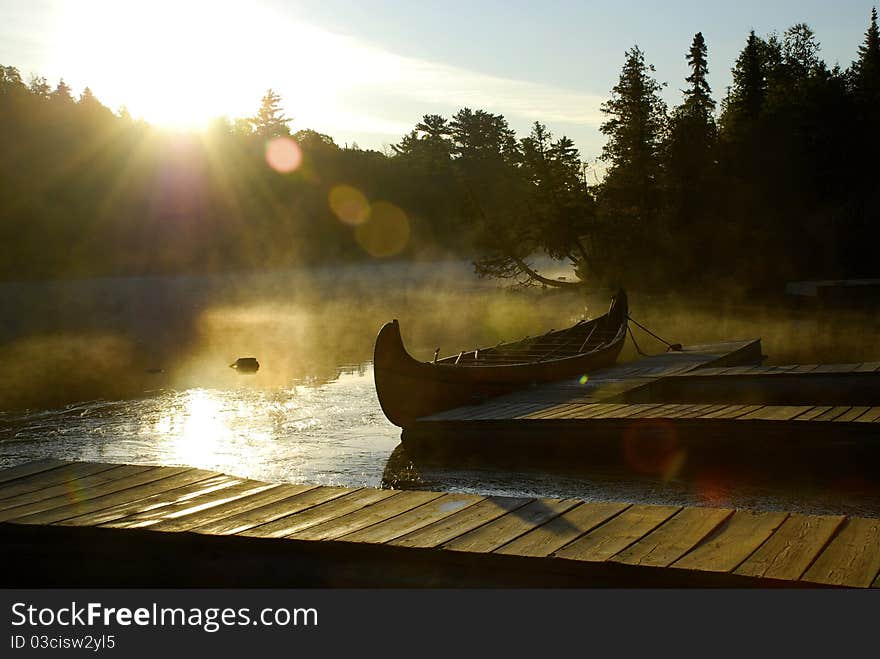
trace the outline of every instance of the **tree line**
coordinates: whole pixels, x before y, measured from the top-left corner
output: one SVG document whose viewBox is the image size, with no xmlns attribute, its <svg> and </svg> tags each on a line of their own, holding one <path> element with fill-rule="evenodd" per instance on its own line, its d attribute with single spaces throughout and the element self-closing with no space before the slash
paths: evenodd
<svg viewBox="0 0 880 659">
<path fill-rule="evenodd" d="M 708 82 L 709 50 L 700 32 L 685 54 L 689 69 L 679 104 L 669 109 L 661 97 L 663 86 L 638 45 L 627 51 L 618 81 L 603 106 L 604 176 L 592 178 L 572 140 L 535 121 L 529 136 L 518 138 L 503 115 L 464 107 L 449 118 L 429 113 L 385 153 L 337 143 L 330 137 L 308 129 L 292 132 L 278 95 L 269 89 L 254 117 L 213 122 L 204 135 L 169 135 L 103 106 L 87 87 L 77 99 L 62 79 L 54 89 L 41 77 L 25 82 L 15 67 L 0 67 L 0 275 L 3 279 L 221 271 L 370 259 L 378 257 L 361 239 L 364 226 L 378 225 L 379 208 L 394 207 L 407 223 L 405 241 L 379 256 L 399 258 L 471 258 L 478 274 L 543 285 L 621 285 L 651 289 L 773 288 L 791 279 L 880 276 L 880 266 L 873 253 L 880 231 L 877 155 L 880 151 L 880 42 L 875 8 L 855 61 L 845 68 L 825 65 L 816 36 L 807 24 L 796 24 L 781 35 L 750 33 L 732 69 L 733 83 L 717 103 Z M 541 253 L 571 262 L 580 282 L 549 280 L 530 264 Z M 267 165 L 267 144 L 280 137 L 296 144 L 295 164 L 280 168 Z M 364 207 L 355 221 L 342 216 L 333 200 L 339 188 Z"/>
</svg>

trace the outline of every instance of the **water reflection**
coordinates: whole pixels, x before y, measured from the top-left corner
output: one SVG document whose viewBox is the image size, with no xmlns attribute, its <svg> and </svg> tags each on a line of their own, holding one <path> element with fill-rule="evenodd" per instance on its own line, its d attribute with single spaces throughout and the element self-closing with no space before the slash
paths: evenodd
<svg viewBox="0 0 880 659">
<path fill-rule="evenodd" d="M 95 401 L 34 413 L 6 414 L 0 418 L 0 467 L 41 456 L 69 460 L 97 460 L 143 464 L 181 465 L 215 470 L 263 480 L 357 486 L 379 486 L 384 462 L 399 439 L 399 430 L 386 421 L 378 407 L 372 387 L 372 372 L 368 364 L 339 369 L 336 378 L 325 384 L 300 382 L 286 388 L 266 391 L 247 387 L 228 389 L 193 388 L 180 391 L 162 391 L 141 399 L 111 402 Z"/>
</svg>

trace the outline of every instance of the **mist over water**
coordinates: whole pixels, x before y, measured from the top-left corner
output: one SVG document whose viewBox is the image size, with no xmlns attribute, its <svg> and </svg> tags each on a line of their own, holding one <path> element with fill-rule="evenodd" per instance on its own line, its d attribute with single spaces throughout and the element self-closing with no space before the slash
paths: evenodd
<svg viewBox="0 0 880 659">
<path fill-rule="evenodd" d="M 383 323 L 398 317 L 406 345 L 416 358 L 429 360 L 437 346 L 443 355 L 564 327 L 607 310 L 609 290 L 585 297 L 565 292 L 503 289 L 496 283 L 475 278 L 467 263 L 381 264 L 377 265 L 240 275 L 91 280 L 1 285 L 0 360 L 0 468 L 37 458 L 194 466 L 268 481 L 380 487 L 388 486 L 498 494 L 835 512 L 880 516 L 880 497 L 875 487 L 851 487 L 835 492 L 805 484 L 705 483 L 650 478 L 611 468 L 574 472 L 412 464 L 399 449 L 400 430 L 385 420 L 375 395 L 370 359 L 376 334 Z M 631 314 L 667 340 L 684 344 L 761 337 L 768 363 L 860 362 L 880 359 L 875 342 L 878 313 L 838 311 L 644 296 L 629 291 Z M 241 375 L 228 366 L 239 357 L 257 357 L 261 367 L 255 375 Z M 636 330 L 641 348 L 648 353 L 662 352 L 665 346 Z M 620 360 L 639 357 L 629 341 Z"/>
</svg>

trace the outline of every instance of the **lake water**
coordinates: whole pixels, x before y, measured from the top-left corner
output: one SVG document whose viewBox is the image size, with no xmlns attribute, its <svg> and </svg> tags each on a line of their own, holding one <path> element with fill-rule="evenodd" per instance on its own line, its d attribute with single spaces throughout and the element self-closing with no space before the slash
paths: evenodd
<svg viewBox="0 0 880 659">
<path fill-rule="evenodd" d="M 6 365 L 0 383 L 0 468 L 39 458 L 200 467 L 267 481 L 353 486 L 402 487 L 488 494 L 563 497 L 591 500 L 710 505 L 880 516 L 880 493 L 874 483 L 842 483 L 840 487 L 738 480 L 669 480 L 630 473 L 624 467 L 569 471 L 511 470 L 414 463 L 400 450 L 400 431 L 386 420 L 376 400 L 370 359 L 375 333 L 392 316 L 400 319 L 405 340 L 417 358 L 429 359 L 438 343 L 443 354 L 566 326 L 582 317 L 604 313 L 607 292 L 587 298 L 536 291 L 502 291 L 494 283 L 477 280 L 463 264 L 426 264 L 407 266 L 391 265 L 235 276 L 81 281 L 51 284 L 5 284 L 0 290 L 4 313 L 0 357 Z M 770 363 L 854 362 L 880 359 L 880 351 L 865 340 L 876 325 L 875 315 L 805 311 L 702 307 L 630 294 L 631 313 L 669 340 L 687 343 L 761 336 Z M 227 366 L 241 356 L 257 356 L 262 366 L 255 375 L 238 374 Z M 641 346 L 654 352 L 663 348 L 646 337 Z M 621 359 L 635 359 L 631 345 Z"/>
</svg>

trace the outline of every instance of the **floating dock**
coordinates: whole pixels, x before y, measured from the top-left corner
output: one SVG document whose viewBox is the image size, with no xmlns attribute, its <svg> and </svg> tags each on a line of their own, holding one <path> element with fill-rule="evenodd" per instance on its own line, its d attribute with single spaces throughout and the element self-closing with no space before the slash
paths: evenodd
<svg viewBox="0 0 880 659">
<path fill-rule="evenodd" d="M 629 451 L 651 451 L 662 446 L 687 454 L 687 465 L 694 468 L 710 464 L 774 470 L 783 465 L 785 472 L 840 473 L 854 469 L 863 477 L 880 477 L 880 362 L 849 364 L 763 366 L 760 340 L 694 346 L 601 370 L 584 377 L 545 384 L 471 406 L 450 410 L 419 419 L 403 432 L 403 444 L 411 455 L 428 459 L 437 455 L 476 456 L 494 460 L 505 454 L 523 461 L 554 459 L 592 464 L 621 462 Z"/>
<path fill-rule="evenodd" d="M 42 460 L 0 471 L 0 553 L 5 563 L 5 587 L 68 586 L 465 586 L 698 587 L 837 586 L 860 588 L 880 587 L 880 519 L 743 510 L 530 498 L 488 497 L 465 494 L 266 483 L 199 469 Z"/>
</svg>

